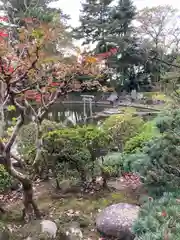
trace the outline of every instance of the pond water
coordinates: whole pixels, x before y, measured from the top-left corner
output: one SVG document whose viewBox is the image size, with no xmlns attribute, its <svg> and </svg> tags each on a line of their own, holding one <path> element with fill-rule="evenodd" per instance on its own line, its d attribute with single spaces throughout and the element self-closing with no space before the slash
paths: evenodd
<svg viewBox="0 0 180 240">
<path fill-rule="evenodd" d="M 51 120 L 59 122 L 64 122 L 71 123 L 74 125 L 78 123 L 84 123 L 84 108 L 83 104 L 61 104 L 56 103 L 49 111 L 48 115 L 46 117 Z M 105 109 L 108 107 L 104 105 L 104 106 L 100 105 L 96 106 L 94 103 L 92 106 L 92 113 L 95 114 L 101 112 Z M 90 111 L 89 106 L 90 105 L 86 104 L 86 114 L 88 118 L 90 115 Z M 95 119 L 92 121 L 95 123 L 99 120 Z"/>
<path fill-rule="evenodd" d="M 47 116 L 46 114 L 45 118 L 53 121 L 66 123 L 68 125 L 73 125 L 77 124 L 84 123 L 84 108 L 83 104 L 74 104 L 76 103 L 68 104 L 63 104 L 59 102 L 58 102 L 52 106 L 49 110 Z M 103 110 L 108 108 L 108 106 L 106 105 L 100 105 L 96 106 L 94 103 L 92 106 L 92 110 L 93 114 L 95 114 L 103 111 Z M 7 124 L 11 124 L 12 118 L 18 116 L 18 113 L 12 112 L 7 112 L 7 117 L 6 115 L 7 123 Z M 90 115 L 89 105 L 87 103 L 86 108 L 86 112 L 88 118 Z M 28 121 L 31 119 L 31 114 L 28 114 L 27 122 Z M 93 122 L 96 123 L 100 120 L 98 119 L 94 119 Z M 109 108 L 111 107 L 110 105 Z"/>
</svg>

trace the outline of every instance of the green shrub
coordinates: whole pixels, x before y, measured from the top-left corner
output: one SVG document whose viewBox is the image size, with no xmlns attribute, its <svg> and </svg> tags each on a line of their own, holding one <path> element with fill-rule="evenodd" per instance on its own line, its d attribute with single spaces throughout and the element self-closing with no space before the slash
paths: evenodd
<svg viewBox="0 0 180 240">
<path fill-rule="evenodd" d="M 4 166 L 0 165 L 0 190 L 1 192 L 8 189 L 10 187 L 12 178 L 11 177 L 7 171 L 5 170 Z"/>
<path fill-rule="evenodd" d="M 176 128 L 180 128 L 180 110 L 178 109 L 173 110 L 167 109 L 168 110 L 164 111 L 158 115 L 156 119 L 155 118 L 156 125 L 160 132 L 162 133 L 173 130 Z"/>
<path fill-rule="evenodd" d="M 87 178 L 91 176 L 91 172 L 90 172 L 93 166 L 92 164 L 90 152 L 86 149 L 81 148 L 76 149 L 71 148 L 71 150 L 67 148 L 65 149 L 63 149 L 63 153 L 58 154 L 57 159 L 56 157 L 55 169 L 57 176 L 59 180 L 68 177 L 76 179 L 80 177 L 80 178 L 82 181 L 86 181 Z"/>
<path fill-rule="evenodd" d="M 142 173 L 142 169 L 146 170 L 146 166 L 144 167 L 146 160 L 148 163 L 148 156 L 142 152 L 137 152 L 133 154 L 130 154 L 124 155 L 123 168 L 124 172 L 133 172 L 137 173 L 141 171 Z M 141 176 L 143 180 L 143 172 L 141 175 Z M 141 170 L 141 166 L 143 165 L 143 167 Z"/>
<path fill-rule="evenodd" d="M 143 95 L 145 97 L 146 101 L 153 101 L 151 102 L 158 101 L 162 101 L 166 103 L 170 103 L 171 102 L 171 98 L 164 94 L 165 93 L 159 92 L 144 92 Z"/>
<path fill-rule="evenodd" d="M 20 131 L 18 138 L 17 146 L 19 154 L 23 156 L 24 160 L 29 163 L 31 163 L 34 159 L 36 152 L 36 130 L 36 124 L 33 122 L 23 126 Z M 43 134 L 45 134 L 56 129 L 59 129 L 63 127 L 64 126 L 60 123 L 58 123 L 44 119 L 41 125 L 41 130 Z"/>
<path fill-rule="evenodd" d="M 161 101 L 166 103 L 170 103 L 171 101 L 171 99 L 163 93 L 157 93 L 152 95 L 152 100 L 155 101 Z"/>
<path fill-rule="evenodd" d="M 179 240 L 180 238 L 180 218 L 179 214 L 180 210 L 180 203 L 178 197 L 178 195 L 173 193 L 164 193 L 162 198 L 155 200 L 149 200 L 143 207 L 140 212 L 138 220 L 135 223 L 133 227 L 133 231 L 136 236 L 135 240 L 166 240 L 164 239 L 171 240 Z"/>
<path fill-rule="evenodd" d="M 80 174 L 81 178 L 85 178 L 85 174 L 87 176 L 91 175 L 93 177 L 96 164 L 96 158 L 102 154 L 100 150 L 107 149 L 109 144 L 109 140 L 110 140 L 108 136 L 104 130 L 95 126 L 85 126 L 81 127 L 77 126 L 78 127 L 66 128 L 50 132 L 44 136 L 43 141 L 44 149 L 48 152 L 50 161 L 55 163 L 55 165 L 60 163 L 65 164 L 69 166 L 70 170 L 76 170 Z M 54 161 L 53 159 L 54 156 Z"/>
<path fill-rule="evenodd" d="M 171 134 L 172 135 L 165 135 L 151 141 L 143 150 L 143 152 L 134 154 L 129 156 L 126 159 L 124 168 L 130 169 L 131 171 L 136 172 L 141 176 L 141 180 L 143 181 L 145 186 L 148 190 L 150 194 L 160 195 L 166 190 L 171 191 L 175 188 L 180 186 L 179 162 L 180 154 L 180 150 L 179 146 L 180 142 L 180 133 L 177 137 Z"/>
<path fill-rule="evenodd" d="M 135 172 L 140 175 L 141 179 L 144 183 L 148 190 L 150 194 L 161 195 L 165 191 L 173 191 L 173 189 L 180 186 L 180 166 L 179 162 L 180 156 L 180 110 L 175 110 L 173 111 L 161 114 L 155 121 L 159 130 L 163 134 L 159 134 L 157 137 L 153 138 L 148 142 L 145 145 L 140 151 L 138 151 L 131 155 L 127 155 L 124 162 L 124 171 L 131 171 Z"/>
<path fill-rule="evenodd" d="M 157 194 L 155 193 L 161 194 L 166 190 L 171 191 L 175 187 L 180 187 L 180 172 L 179 167 L 180 167 L 179 163 L 180 153 L 180 134 L 173 134 L 172 133 L 164 135 L 158 138 L 154 139 L 148 143 L 141 153 L 134 154 L 129 156 L 129 159 L 126 159 L 126 166 L 130 166 L 131 171 L 137 172 L 140 176 L 145 185 L 148 189 L 150 193 Z M 127 163 L 129 160 L 129 165 Z"/>
<path fill-rule="evenodd" d="M 105 130 L 111 137 L 112 138 L 111 147 L 117 147 L 119 151 L 122 151 L 126 142 L 131 138 L 137 134 L 140 130 L 142 123 L 143 125 L 143 120 L 139 116 L 135 116 L 135 113 L 131 111 L 125 111 L 124 114 L 113 115 L 106 119 L 103 125 L 103 127 Z"/>
<path fill-rule="evenodd" d="M 125 145 L 124 152 L 128 154 L 134 153 L 138 151 L 142 150 L 142 149 L 148 141 L 149 141 L 154 137 L 159 135 L 159 133 L 158 129 L 155 124 L 155 121 L 151 121 L 146 123 L 145 123 L 142 128 L 140 132 L 136 136 L 132 137 L 129 141 L 127 141 Z"/>
<path fill-rule="evenodd" d="M 106 173 L 111 177 L 115 177 L 119 176 L 123 167 L 123 163 L 124 159 L 122 153 L 114 152 L 116 153 L 110 153 L 104 157 L 102 164 L 101 162 L 101 167 L 104 173 Z"/>
</svg>

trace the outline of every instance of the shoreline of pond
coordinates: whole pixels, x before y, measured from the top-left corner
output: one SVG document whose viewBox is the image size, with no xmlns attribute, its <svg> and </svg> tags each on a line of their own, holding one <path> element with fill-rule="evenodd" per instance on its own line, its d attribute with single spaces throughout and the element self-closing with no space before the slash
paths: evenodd
<svg viewBox="0 0 180 240">
<path fill-rule="evenodd" d="M 153 105 L 148 105 L 134 102 L 130 102 L 124 101 L 115 103 L 112 107 L 112 104 L 110 102 L 106 101 L 97 101 L 99 102 L 92 101 L 93 106 L 94 105 L 101 106 L 109 106 L 107 107 L 111 106 L 111 108 L 125 107 L 129 107 L 142 109 L 146 109 L 159 112 L 160 111 L 162 110 L 158 108 L 155 108 L 159 105 L 151 104 Z M 56 104 L 60 103 L 66 105 L 71 104 L 75 104 L 82 105 L 85 103 L 82 101 L 77 101 L 71 100 L 73 101 L 66 101 L 58 102 L 57 100 Z"/>
</svg>

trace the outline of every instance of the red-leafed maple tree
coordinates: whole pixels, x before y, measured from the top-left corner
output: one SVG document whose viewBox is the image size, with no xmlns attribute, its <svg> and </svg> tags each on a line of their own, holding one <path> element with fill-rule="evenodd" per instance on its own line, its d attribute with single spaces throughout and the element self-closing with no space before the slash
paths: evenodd
<svg viewBox="0 0 180 240">
<path fill-rule="evenodd" d="M 24 197 L 23 200 L 24 207 L 23 212 L 23 218 L 32 208 L 37 218 L 40 217 L 40 212 L 34 200 L 32 182 L 29 176 L 27 176 L 16 170 L 12 163 L 12 158 L 18 159 L 18 157 L 12 154 L 12 149 L 21 128 L 24 125 L 27 114 L 27 112 L 32 114 L 37 127 L 36 136 L 36 156 L 34 160 L 33 166 L 36 167 L 42 147 L 42 140 L 41 123 L 50 106 L 55 103 L 59 95 L 64 95 L 69 92 L 73 91 L 72 84 L 77 73 L 82 70 L 90 74 L 95 74 L 98 76 L 100 70 L 86 66 L 81 66 L 75 62 L 71 66 L 59 61 L 56 62 L 51 59 L 51 63 L 47 59 L 48 57 L 45 50 L 44 50 L 47 43 L 56 39 L 56 29 L 51 28 L 50 24 L 45 27 L 45 25 L 38 22 L 33 25 L 31 20 L 31 24 L 29 28 L 23 28 L 19 30 L 19 38 L 16 44 L 12 45 L 7 41 L 0 42 L 0 84 L 1 89 L 0 93 L 1 107 L 1 121 L 4 122 L 4 113 L 6 105 L 11 105 L 15 108 L 19 115 L 13 127 L 13 131 L 8 135 L 6 133 L 6 129 L 2 123 L 1 129 L 2 127 L 0 142 L 0 162 L 11 176 L 19 180 L 22 184 Z M 35 99 L 37 103 L 35 107 L 31 104 L 31 98 Z M 96 82 L 97 86 L 100 87 L 97 80 Z M 91 84 L 95 84 L 94 79 Z"/>
</svg>

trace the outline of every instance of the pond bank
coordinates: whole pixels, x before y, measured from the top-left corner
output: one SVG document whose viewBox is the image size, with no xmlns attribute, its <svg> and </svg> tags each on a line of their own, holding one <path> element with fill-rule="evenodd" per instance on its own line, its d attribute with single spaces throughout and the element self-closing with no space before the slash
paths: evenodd
<svg viewBox="0 0 180 240">
<path fill-rule="evenodd" d="M 162 109 L 156 108 L 159 106 L 157 105 L 148 105 L 136 103 L 124 101 L 125 102 L 117 102 L 114 106 L 114 108 L 117 108 L 119 106 L 126 107 L 130 107 L 142 109 L 146 109 L 150 110 L 157 111 L 157 112 L 161 110 Z M 98 102 L 92 101 L 92 104 L 101 106 L 102 105 L 112 106 L 109 101 L 96 101 Z M 83 101 L 62 101 L 61 104 L 83 104 Z M 58 105 L 58 102 L 57 103 Z"/>
</svg>

